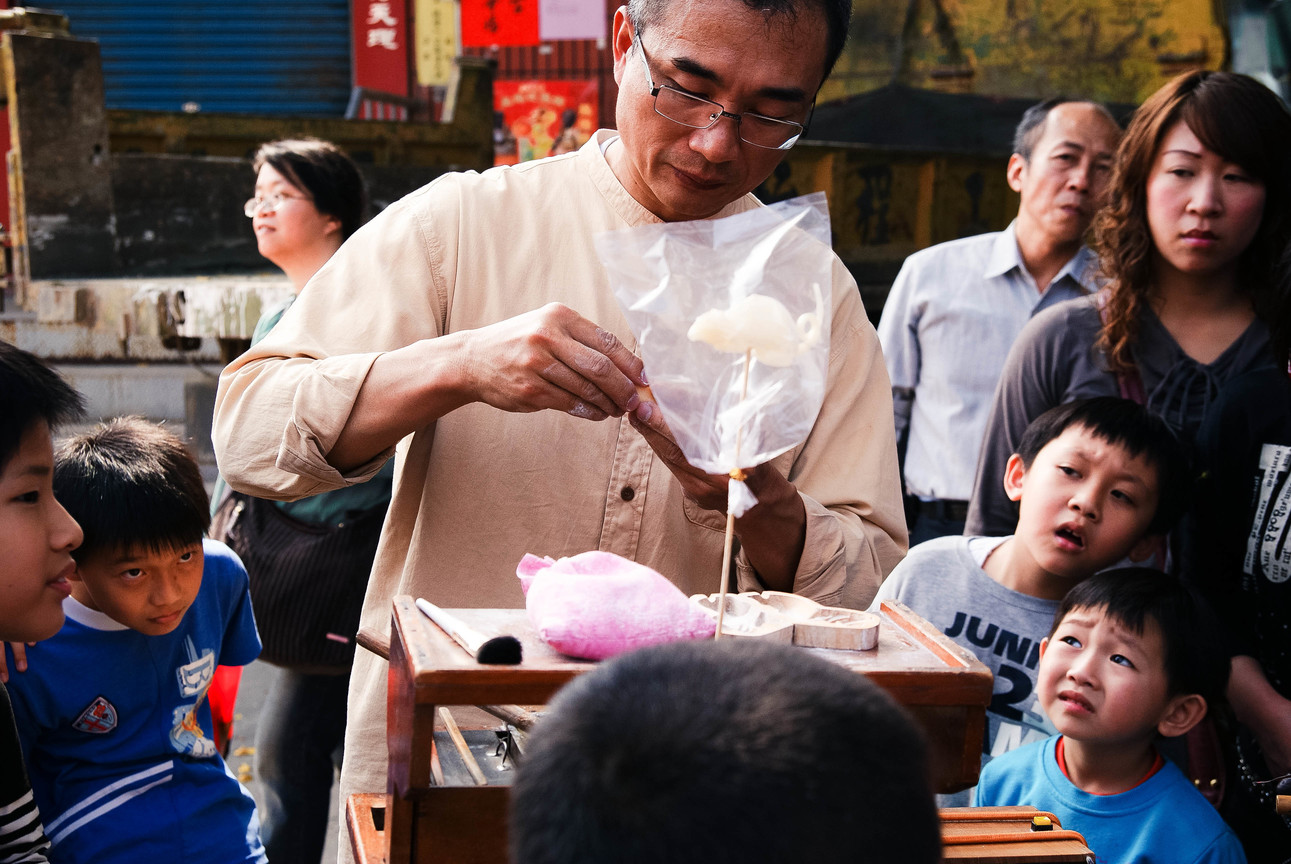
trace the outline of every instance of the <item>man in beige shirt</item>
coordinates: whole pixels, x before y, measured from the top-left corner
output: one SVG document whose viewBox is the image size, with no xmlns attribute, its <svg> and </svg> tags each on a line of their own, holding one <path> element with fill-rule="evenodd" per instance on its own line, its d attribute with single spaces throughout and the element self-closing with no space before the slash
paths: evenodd
<svg viewBox="0 0 1291 864">
<path fill-rule="evenodd" d="M 741 0 L 636 0 L 616 13 L 613 27 L 618 133 L 602 130 L 578 152 L 486 172 L 447 175 L 393 205 L 346 242 L 269 336 L 227 368 L 221 379 L 215 418 L 216 453 L 230 485 L 264 497 L 295 498 L 364 481 L 394 452 L 397 466 L 393 496 L 364 608 L 363 625 L 388 630 L 391 597 L 407 592 L 450 607 L 518 606 L 524 602 L 513 570 L 524 552 L 559 557 L 596 548 L 650 564 L 689 593 L 718 590 L 727 481 L 688 466 L 655 405 L 641 401 L 634 386 L 646 381 L 633 337 L 592 246 L 595 234 L 652 223 L 726 216 L 760 206 L 750 194 L 795 141 L 821 82 L 841 49 L 851 8 L 847 0 L 784 0 L 781 11 L 763 12 Z M 829 375 L 823 408 L 807 441 L 748 474 L 759 504 L 735 523 L 740 547 L 735 569 L 740 590 L 787 589 L 827 602 L 863 608 L 906 548 L 889 385 L 876 338 L 850 275 L 835 257 Z M 384 662 L 359 651 L 352 680 L 342 793 L 385 789 Z"/>
</svg>

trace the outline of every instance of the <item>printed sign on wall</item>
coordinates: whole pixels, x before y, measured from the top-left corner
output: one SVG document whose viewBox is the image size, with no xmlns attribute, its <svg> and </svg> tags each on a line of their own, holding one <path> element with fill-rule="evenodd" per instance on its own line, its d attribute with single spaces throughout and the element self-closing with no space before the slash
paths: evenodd
<svg viewBox="0 0 1291 864">
<path fill-rule="evenodd" d="M 357 86 L 402 96 L 408 96 L 408 67 L 405 5 L 403 0 L 354 0 L 351 5 L 353 22 L 354 46 L 353 84 Z"/>
<path fill-rule="evenodd" d="M 539 13 L 538 0 L 461 0 L 462 45 L 468 47 L 513 46 L 530 46 L 539 44 Z"/>
<path fill-rule="evenodd" d="M 416 71 L 418 83 L 422 86 L 442 86 L 448 83 L 454 67 L 454 59 L 457 52 L 456 35 L 456 3 L 451 0 L 416 0 L 415 15 Z"/>
<path fill-rule="evenodd" d="M 539 26 L 542 41 L 587 39 L 604 40 L 607 33 L 607 20 L 604 0 L 539 0 Z"/>
<path fill-rule="evenodd" d="M 513 81 L 500 80 L 494 83 L 495 121 L 495 160 L 497 164 L 508 164 L 577 150 L 597 129 L 598 84 L 593 80 L 535 80 Z"/>
</svg>

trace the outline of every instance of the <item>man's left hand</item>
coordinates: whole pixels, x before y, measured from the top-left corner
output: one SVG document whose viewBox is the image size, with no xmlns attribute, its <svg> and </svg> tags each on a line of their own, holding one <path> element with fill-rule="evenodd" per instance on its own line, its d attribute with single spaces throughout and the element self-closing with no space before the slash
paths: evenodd
<svg viewBox="0 0 1291 864">
<path fill-rule="evenodd" d="M 703 509 L 726 512 L 729 476 L 709 474 L 691 465 L 676 442 L 657 404 L 643 400 L 629 416 L 630 423 L 643 437 L 680 483 L 684 494 L 693 500 Z"/>
<path fill-rule="evenodd" d="M 804 546 L 806 529 L 806 510 L 796 487 L 768 462 L 746 470 L 746 482 L 759 502 L 736 522 L 736 534 L 740 537 L 742 549 L 765 587 L 773 590 L 792 591 L 794 578 Z M 728 475 L 712 475 L 690 465 L 674 439 L 657 405 L 644 400 L 629 416 L 630 423 L 644 438 L 681 484 L 684 494 L 704 509 L 725 512 L 727 508 L 727 490 L 730 479 Z"/>
</svg>

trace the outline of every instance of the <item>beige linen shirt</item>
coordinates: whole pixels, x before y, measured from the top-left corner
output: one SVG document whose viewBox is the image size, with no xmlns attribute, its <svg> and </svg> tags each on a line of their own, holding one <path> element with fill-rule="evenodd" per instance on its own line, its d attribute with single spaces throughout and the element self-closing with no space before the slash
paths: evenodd
<svg viewBox="0 0 1291 864">
<path fill-rule="evenodd" d="M 603 130 L 578 152 L 485 172 L 446 175 L 394 204 L 347 241 L 268 336 L 229 366 L 220 378 L 213 435 L 220 469 L 232 487 L 264 497 L 292 499 L 364 481 L 389 455 L 344 475 L 326 461 L 377 355 L 429 337 L 484 326 L 559 300 L 615 335 L 631 350 L 637 347 L 591 242 L 598 233 L 658 222 L 616 180 L 599 145 L 614 133 Z M 388 631 L 392 597 L 406 592 L 448 607 L 508 607 L 524 605 L 515 567 L 525 552 L 559 557 L 599 548 L 654 566 L 688 594 L 718 591 L 725 516 L 698 508 L 626 418 L 591 422 L 553 411 L 519 414 L 471 403 L 399 442 L 393 495 L 365 603 L 362 625 Z M 904 552 L 906 535 L 900 494 L 889 383 L 876 338 L 851 276 L 835 257 L 830 365 L 824 406 L 807 441 L 773 461 L 802 494 L 807 516 L 806 539 L 793 590 L 823 602 L 863 609 Z M 385 662 L 359 650 L 352 680 L 342 793 L 385 790 Z M 742 554 L 736 562 L 740 590 L 762 590 L 756 575 Z M 760 205 L 750 194 L 723 209 L 722 217 Z"/>
</svg>

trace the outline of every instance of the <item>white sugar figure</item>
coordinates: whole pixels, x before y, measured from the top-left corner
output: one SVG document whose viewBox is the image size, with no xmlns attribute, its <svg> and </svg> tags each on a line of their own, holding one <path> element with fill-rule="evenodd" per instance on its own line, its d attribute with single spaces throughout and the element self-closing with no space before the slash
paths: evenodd
<svg viewBox="0 0 1291 864">
<path fill-rule="evenodd" d="M 735 301 L 729 309 L 711 309 L 699 315 L 686 334 L 691 341 L 704 342 L 720 351 L 745 354 L 741 398 L 746 398 L 751 361 L 755 359 L 769 366 L 786 367 L 817 344 L 821 338 L 824 304 L 820 284 L 812 282 L 817 310 L 802 315 L 795 321 L 789 311 L 780 301 L 766 295 L 750 294 Z M 737 432 L 734 458 L 737 467 L 730 471 L 726 530 L 715 639 L 721 637 L 725 610 L 726 582 L 733 547 L 734 521 L 758 502 L 744 481 L 746 476 L 739 464 L 743 428 Z"/>
<path fill-rule="evenodd" d="M 779 301 L 771 297 L 755 293 L 739 299 L 728 310 L 714 309 L 701 313 L 686 333 L 691 341 L 703 342 L 723 352 L 742 353 L 751 352 L 753 358 L 769 366 L 782 367 L 792 365 L 797 357 L 817 344 L 821 337 L 823 314 L 823 297 L 819 284 L 813 283 L 816 305 L 816 312 L 803 314 L 795 321 L 786 307 Z"/>
</svg>

